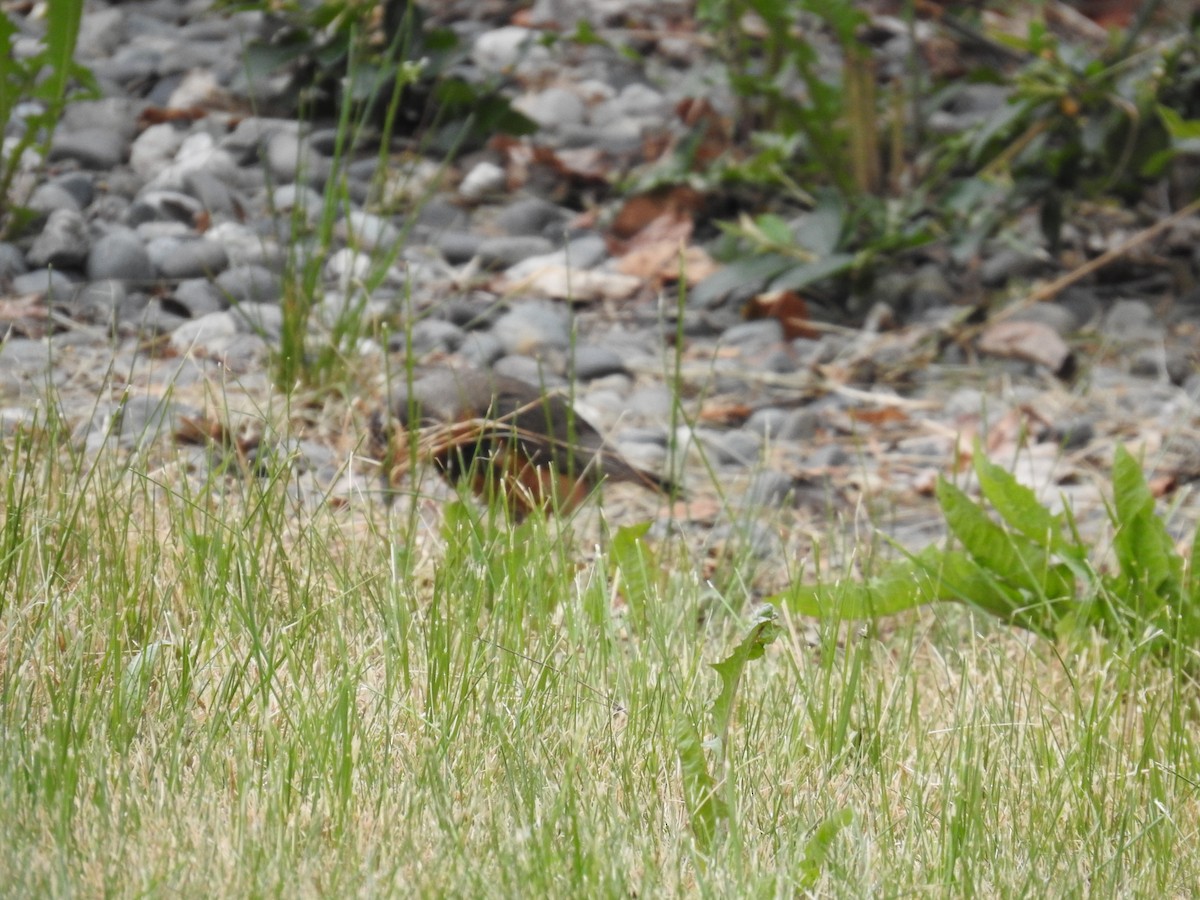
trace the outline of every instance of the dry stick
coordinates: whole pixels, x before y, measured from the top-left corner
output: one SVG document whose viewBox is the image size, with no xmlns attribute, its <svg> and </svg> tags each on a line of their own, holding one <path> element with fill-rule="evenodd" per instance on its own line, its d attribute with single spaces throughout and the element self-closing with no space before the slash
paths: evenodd
<svg viewBox="0 0 1200 900">
<path fill-rule="evenodd" d="M 1019 311 L 1053 298 L 1063 290 L 1154 238 L 1177 223 L 1200 210 L 1200 196 L 1166 218 L 1148 227 L 1097 257 L 1034 291 L 1021 300 L 1001 310 L 990 318 L 992 322 L 1004 319 Z"/>
</svg>

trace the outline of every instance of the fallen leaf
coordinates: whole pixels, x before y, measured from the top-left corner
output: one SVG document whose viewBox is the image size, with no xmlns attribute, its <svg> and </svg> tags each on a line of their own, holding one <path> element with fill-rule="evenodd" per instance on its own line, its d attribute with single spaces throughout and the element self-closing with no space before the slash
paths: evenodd
<svg viewBox="0 0 1200 900">
<path fill-rule="evenodd" d="M 704 198 L 699 192 L 682 184 L 658 189 L 630 197 L 619 210 L 610 228 L 610 235 L 619 241 L 628 241 L 640 233 L 652 223 L 668 220 L 686 221 L 690 224 L 693 216 L 703 208 Z"/>
<path fill-rule="evenodd" d="M 665 240 L 661 243 L 651 244 L 633 249 L 620 258 L 617 264 L 618 271 L 658 286 L 678 281 L 681 273 L 687 285 L 693 286 L 716 272 L 720 267 L 702 247 L 691 245 L 681 248 L 677 241 Z"/>
</svg>

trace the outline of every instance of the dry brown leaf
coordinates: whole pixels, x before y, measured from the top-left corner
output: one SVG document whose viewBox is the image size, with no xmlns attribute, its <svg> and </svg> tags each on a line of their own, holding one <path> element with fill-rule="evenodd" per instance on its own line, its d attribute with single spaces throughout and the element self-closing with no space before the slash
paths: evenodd
<svg viewBox="0 0 1200 900">
<path fill-rule="evenodd" d="M 676 282 L 682 273 L 687 285 L 693 286 L 716 272 L 720 267 L 703 248 L 695 245 L 686 246 L 681 250 L 679 244 L 673 241 L 665 241 L 630 250 L 617 262 L 617 269 L 624 274 L 633 276 L 658 286 Z"/>
<path fill-rule="evenodd" d="M 1059 335 L 1049 326 L 1038 322 L 1014 320 L 995 322 L 986 327 L 978 339 L 977 348 L 982 353 L 1001 357 L 1021 359 L 1044 366 L 1056 374 L 1063 374 L 1073 359 L 1071 350 Z"/>
<path fill-rule="evenodd" d="M 610 236 L 618 241 L 629 241 L 653 223 L 665 220 L 686 220 L 689 224 L 688 237 L 692 218 L 703 206 L 704 198 L 699 192 L 686 186 L 672 186 L 633 196 L 626 201 L 618 212 L 610 229 Z"/>
</svg>

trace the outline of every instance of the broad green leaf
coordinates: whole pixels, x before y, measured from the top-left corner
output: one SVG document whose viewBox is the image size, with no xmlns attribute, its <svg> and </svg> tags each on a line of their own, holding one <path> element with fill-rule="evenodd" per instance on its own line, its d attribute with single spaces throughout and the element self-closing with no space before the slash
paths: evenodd
<svg viewBox="0 0 1200 900">
<path fill-rule="evenodd" d="M 1047 551 L 1023 536 L 1008 531 L 991 519 L 984 510 L 951 482 L 941 477 L 935 490 L 949 528 L 971 556 L 993 575 L 1031 593 L 1036 597 L 1051 599 L 1072 596 L 1074 592 L 1073 578 L 1062 567 L 1052 565 Z"/>
<path fill-rule="evenodd" d="M 853 810 L 844 807 L 819 824 L 805 845 L 803 859 L 800 864 L 801 871 L 800 882 L 805 889 L 815 886 L 826 863 L 833 843 L 839 834 L 853 822 Z"/>
<path fill-rule="evenodd" d="M 955 601 L 976 607 L 1004 621 L 1029 630 L 1047 638 L 1055 636 L 1057 622 L 1065 613 L 1063 604 L 1032 598 L 979 564 L 972 556 L 960 551 L 950 551 L 935 555 L 924 555 L 918 559 L 926 568 L 925 575 L 936 582 L 936 599 Z"/>
<path fill-rule="evenodd" d="M 1114 541 L 1114 548 L 1122 574 L 1132 590 L 1151 591 L 1157 599 L 1179 601 L 1183 580 L 1183 561 L 1174 548 L 1174 543 L 1161 518 L 1156 514 L 1154 498 L 1147 485 L 1141 467 L 1122 445 L 1118 444 L 1115 451 L 1113 469 L 1114 511 L 1117 529 Z M 1151 597 L 1128 597 L 1130 602 Z"/>
<path fill-rule="evenodd" d="M 690 823 L 699 848 L 707 856 L 715 847 L 722 824 L 726 821 L 728 813 L 725 802 L 717 793 L 717 786 L 709 772 L 702 741 L 696 726 L 689 720 L 682 718 L 676 724 L 675 744 L 680 763 L 685 804 L 690 818 Z"/>
<path fill-rule="evenodd" d="M 1159 117 L 1170 136 L 1177 140 L 1200 140 L 1200 119 L 1193 119 L 1185 120 L 1178 111 L 1159 103 L 1156 108 Z"/>
<path fill-rule="evenodd" d="M 792 264 L 787 270 L 771 281 L 769 286 L 773 290 L 795 290 L 843 273 L 851 269 L 856 258 L 853 254 L 837 253 L 813 263 Z"/>
<path fill-rule="evenodd" d="M 732 711 L 741 677 L 747 663 L 762 656 L 766 647 L 776 639 L 780 631 L 774 606 L 766 604 L 758 612 L 747 634 L 730 656 L 712 666 L 721 678 L 722 690 L 711 706 L 715 732 L 721 736 L 723 744 L 732 718 Z"/>
<path fill-rule="evenodd" d="M 836 621 L 874 618 L 906 611 L 937 599 L 918 566 L 906 561 L 887 566 L 881 574 L 864 582 L 844 580 L 830 584 L 796 585 L 770 598 L 770 602 L 780 604 L 795 612 L 817 618 Z"/>
<path fill-rule="evenodd" d="M 783 219 L 776 215 L 767 213 L 757 216 L 753 221 L 756 228 L 760 231 L 767 241 L 774 245 L 783 247 L 791 245 L 794 241 L 794 236 L 790 227 Z"/>
<path fill-rule="evenodd" d="M 619 577 L 619 582 L 635 622 L 644 623 L 647 606 L 657 598 L 656 588 L 661 575 L 652 549 L 644 539 L 650 527 L 649 521 L 639 524 L 619 527 L 612 540 L 609 553 L 614 568 L 614 576 Z"/>
<path fill-rule="evenodd" d="M 980 485 L 981 492 L 1011 529 L 1015 528 L 1035 543 L 1055 553 L 1077 559 L 1086 558 L 1086 547 L 1068 541 L 1062 533 L 1062 518 L 1052 514 L 1038 499 L 1032 490 L 1019 482 L 1011 473 L 990 461 L 977 445 L 974 456 L 974 466 Z"/>
</svg>

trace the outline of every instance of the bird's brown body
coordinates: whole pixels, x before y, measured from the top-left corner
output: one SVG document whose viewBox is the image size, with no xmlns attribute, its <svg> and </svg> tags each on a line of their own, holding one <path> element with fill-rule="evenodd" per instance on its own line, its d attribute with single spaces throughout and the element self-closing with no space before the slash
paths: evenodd
<svg viewBox="0 0 1200 900">
<path fill-rule="evenodd" d="M 595 427 L 582 418 L 565 398 L 518 379 L 485 372 L 443 370 L 420 378 L 396 391 L 390 404 L 391 416 L 408 429 L 420 428 L 416 442 L 393 441 L 393 456 L 402 466 L 411 458 L 413 445 L 419 456 L 430 458 L 446 478 L 453 482 L 466 478 L 480 496 L 502 494 L 506 504 L 520 516 L 535 509 L 568 511 L 581 503 L 603 478 L 639 484 L 667 495 L 674 489 L 670 481 L 633 466 L 607 444 Z"/>
</svg>

